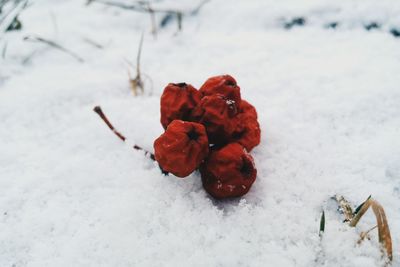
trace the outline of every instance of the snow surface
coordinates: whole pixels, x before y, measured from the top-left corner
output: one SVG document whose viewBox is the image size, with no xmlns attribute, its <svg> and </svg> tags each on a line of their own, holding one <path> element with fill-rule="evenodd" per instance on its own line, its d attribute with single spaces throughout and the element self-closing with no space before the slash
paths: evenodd
<svg viewBox="0 0 400 267">
<path fill-rule="evenodd" d="M 385 207 L 392 235 L 394 252 L 393 267 L 400 265 L 400 39 L 391 35 L 389 30 L 400 27 L 400 4 L 397 0 L 321 1 L 240 1 L 210 0 L 197 15 L 183 17 L 183 32 L 177 33 L 176 20 L 159 30 L 156 39 L 150 34 L 150 15 L 93 3 L 87 6 L 85 1 L 37 0 L 21 14 L 22 30 L 1 34 L 0 49 L 6 52 L 0 63 L 0 266 L 383 266 L 376 232 L 370 241 L 357 245 L 359 233 L 374 225 L 374 217 L 370 211 L 356 229 L 349 228 L 328 201 L 333 194 L 343 194 L 356 206 L 370 194 Z M 100 104 L 113 123 L 130 141 L 152 151 L 153 140 L 163 132 L 159 120 L 159 96 L 167 82 L 189 82 L 198 88 L 207 77 L 228 72 L 235 77 L 242 89 L 242 96 L 257 107 L 262 131 L 262 143 L 252 152 L 258 169 L 257 180 L 248 194 L 241 199 L 216 202 L 203 191 L 199 174 L 195 173 L 185 179 L 161 175 L 156 164 L 115 137 L 91 109 Z M 145 33 L 141 65 L 143 73 L 147 74 L 145 95 L 134 97 L 129 88 L 126 61 L 135 62 L 141 31 Z M 69 55 L 43 44 L 22 40 L 27 35 L 50 39 L 81 56 L 85 60 L 82 64 Z M 192 0 L 162 1 L 153 2 L 153 7 L 190 10 L 200 2 Z M 286 29 L 282 26 L 296 16 L 306 18 L 305 26 Z M 322 239 L 317 235 L 322 208 L 326 210 L 326 231 Z M 363 27 L 370 22 L 379 22 L 380 29 L 368 31 Z M 337 29 L 325 27 L 332 22 L 339 22 Z M 95 48 L 87 39 L 102 45 L 103 49 Z M 158 24 L 164 15 L 156 14 Z"/>
</svg>

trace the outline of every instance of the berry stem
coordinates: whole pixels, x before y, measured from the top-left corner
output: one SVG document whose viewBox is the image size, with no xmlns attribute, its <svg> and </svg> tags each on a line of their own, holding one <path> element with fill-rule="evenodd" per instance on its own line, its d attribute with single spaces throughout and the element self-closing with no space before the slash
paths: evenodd
<svg viewBox="0 0 400 267">
<path fill-rule="evenodd" d="M 93 110 L 94 110 L 106 124 L 113 132 L 118 138 L 125 142 L 126 138 L 125 136 L 124 136 L 114 128 L 114 127 L 110 122 L 102 110 L 100 106 L 95 106 Z M 150 152 L 135 144 L 133 147 L 136 150 L 140 150 L 144 151 L 145 155 L 149 155 L 150 158 L 154 161 L 155 161 L 155 157 L 153 153 Z"/>
</svg>

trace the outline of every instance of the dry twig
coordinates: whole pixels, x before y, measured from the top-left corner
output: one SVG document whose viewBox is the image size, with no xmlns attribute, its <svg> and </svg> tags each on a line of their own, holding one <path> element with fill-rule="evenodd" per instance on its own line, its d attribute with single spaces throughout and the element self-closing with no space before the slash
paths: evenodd
<svg viewBox="0 0 400 267">
<path fill-rule="evenodd" d="M 95 106 L 93 110 L 94 110 L 94 112 L 98 114 L 100 117 L 106 124 L 109 128 L 111 130 L 112 130 L 115 135 L 120 139 L 125 142 L 126 140 L 125 136 L 118 132 L 110 122 L 106 116 L 103 112 L 100 106 Z M 147 155 L 154 161 L 156 161 L 154 154 L 150 152 L 135 144 L 133 145 L 133 149 L 138 150 L 144 151 L 145 155 Z M 169 174 L 166 170 L 165 172 L 159 165 L 159 167 L 161 171 L 164 175 L 168 175 Z"/>
<path fill-rule="evenodd" d="M 100 117 L 106 124 L 109 128 L 111 130 L 112 130 L 115 135 L 120 139 L 125 142 L 126 141 L 126 137 L 116 130 L 112 124 L 110 122 L 102 110 L 100 106 L 95 106 L 93 110 L 94 110 L 94 112 L 98 114 Z M 145 152 L 145 155 L 149 155 L 152 160 L 155 160 L 155 158 L 154 154 L 150 152 L 135 144 L 133 147 L 136 150 L 141 150 Z"/>
</svg>

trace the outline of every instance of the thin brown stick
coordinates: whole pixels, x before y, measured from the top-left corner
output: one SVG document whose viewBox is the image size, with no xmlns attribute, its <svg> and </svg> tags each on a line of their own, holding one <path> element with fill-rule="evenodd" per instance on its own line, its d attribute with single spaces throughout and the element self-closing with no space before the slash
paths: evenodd
<svg viewBox="0 0 400 267">
<path fill-rule="evenodd" d="M 125 142 L 126 141 L 126 137 L 116 130 L 112 124 L 110 122 L 102 110 L 100 106 L 95 106 L 93 110 L 94 110 L 94 112 L 98 114 L 100 117 L 106 124 L 109 128 L 111 130 L 112 130 L 115 135 L 120 139 Z M 140 150 L 144 151 L 145 155 L 149 155 L 149 157 L 153 160 L 155 160 L 155 158 L 154 154 L 150 152 L 135 144 L 133 147 L 136 150 Z"/>
<path fill-rule="evenodd" d="M 121 133 L 119 133 L 109 121 L 108 119 L 103 112 L 100 106 L 95 106 L 93 110 L 97 113 L 100 117 L 114 133 L 119 138 L 123 141 L 127 140 L 126 139 Z"/>
</svg>

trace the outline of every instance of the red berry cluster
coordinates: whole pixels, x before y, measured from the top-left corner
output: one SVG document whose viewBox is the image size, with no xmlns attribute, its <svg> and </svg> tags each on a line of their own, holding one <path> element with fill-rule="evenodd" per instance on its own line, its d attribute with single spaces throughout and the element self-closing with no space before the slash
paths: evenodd
<svg viewBox="0 0 400 267">
<path fill-rule="evenodd" d="M 156 160 L 164 171 L 169 172 L 179 177 L 186 177 L 198 168 L 200 170 L 203 186 L 208 193 L 216 198 L 238 197 L 247 193 L 256 178 L 257 171 L 252 157 L 248 152 L 260 143 L 260 131 L 256 110 L 250 103 L 241 99 L 240 88 L 233 77 L 228 74 L 209 78 L 198 91 L 191 85 L 184 83 L 171 83 L 166 86 L 161 97 L 161 123 L 166 131 L 154 141 L 155 156 Z"/>
</svg>

